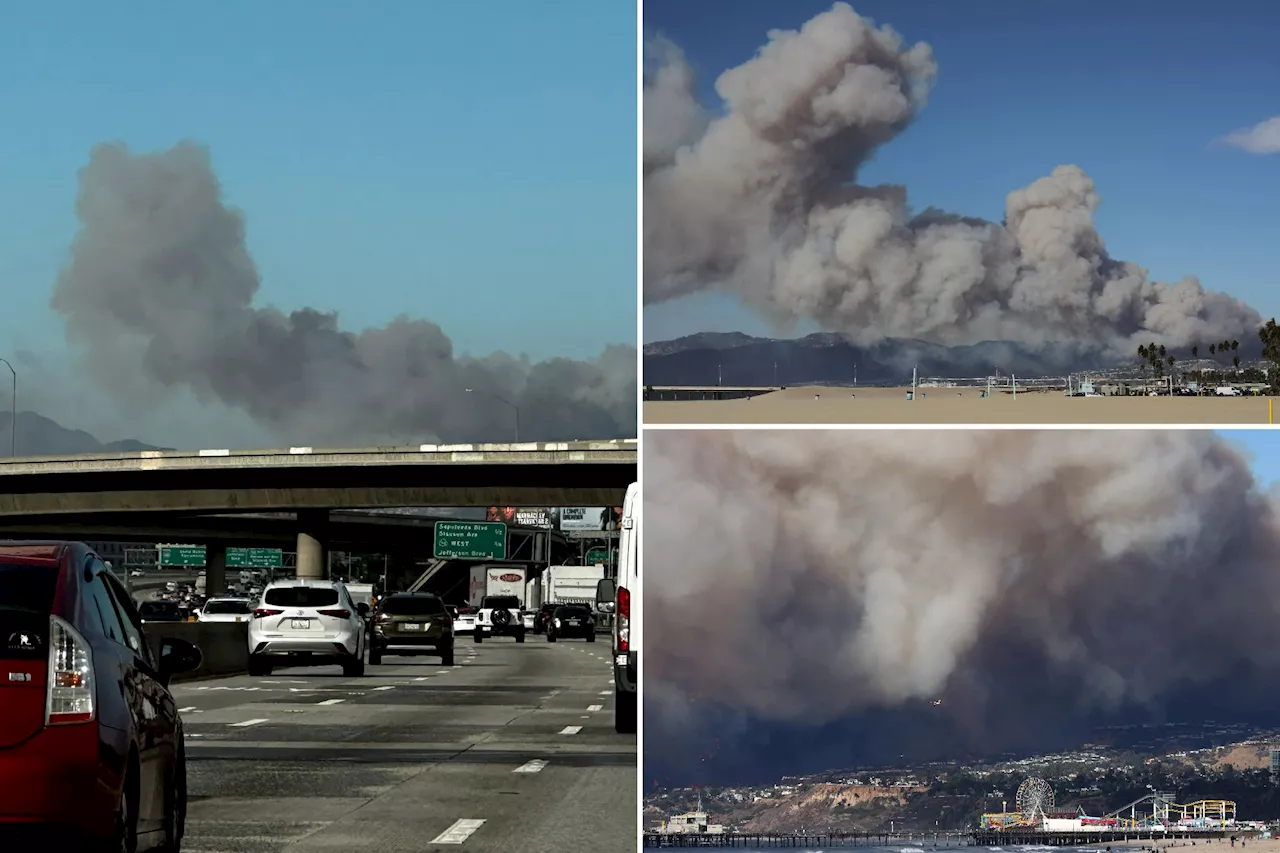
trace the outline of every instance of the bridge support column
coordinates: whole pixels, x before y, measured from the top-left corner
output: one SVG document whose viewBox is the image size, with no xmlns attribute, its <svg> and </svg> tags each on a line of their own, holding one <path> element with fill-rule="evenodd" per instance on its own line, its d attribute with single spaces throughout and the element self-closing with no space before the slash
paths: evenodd
<svg viewBox="0 0 1280 853">
<path fill-rule="evenodd" d="M 297 513 L 299 527 L 297 535 L 296 554 L 297 579 L 325 579 L 327 575 L 327 546 L 325 532 L 328 522 L 328 510 L 302 510 Z"/>
<path fill-rule="evenodd" d="M 207 546 L 206 583 L 205 593 L 207 597 L 222 596 L 226 591 L 226 545 L 221 545 Z"/>
</svg>

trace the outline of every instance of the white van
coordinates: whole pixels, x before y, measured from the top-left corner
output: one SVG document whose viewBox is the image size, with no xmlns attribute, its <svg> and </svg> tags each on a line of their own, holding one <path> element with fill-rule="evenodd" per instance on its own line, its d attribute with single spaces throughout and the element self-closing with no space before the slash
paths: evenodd
<svg viewBox="0 0 1280 853">
<path fill-rule="evenodd" d="M 619 733 L 637 733 L 638 654 L 641 644 L 641 621 L 639 611 L 641 597 L 640 572 L 641 502 L 639 484 L 633 483 L 627 488 L 621 520 L 616 579 L 602 579 L 597 586 L 596 607 L 599 612 L 613 615 L 613 653 L 615 693 L 615 731 Z"/>
<path fill-rule="evenodd" d="M 1229 386 L 1220 386 L 1215 389 L 1215 393 L 1219 396 L 1241 396 L 1241 391 L 1237 388 Z"/>
</svg>

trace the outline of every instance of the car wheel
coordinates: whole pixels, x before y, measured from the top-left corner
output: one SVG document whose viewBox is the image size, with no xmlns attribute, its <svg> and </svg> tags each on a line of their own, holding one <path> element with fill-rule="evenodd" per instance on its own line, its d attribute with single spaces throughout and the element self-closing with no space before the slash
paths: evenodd
<svg viewBox="0 0 1280 853">
<path fill-rule="evenodd" d="M 375 646 L 370 649 L 368 663 L 371 665 L 380 665 L 382 661 L 382 651 Z"/>
<path fill-rule="evenodd" d="M 269 676 L 272 672 L 272 666 L 259 656 L 254 655 L 250 655 L 248 665 L 248 671 L 250 676 Z"/>
<path fill-rule="evenodd" d="M 635 692 L 615 692 L 615 732 L 621 734 L 634 734 L 637 730 L 637 705 Z"/>
<path fill-rule="evenodd" d="M 126 774 L 122 781 L 121 792 L 115 820 L 114 836 L 104 848 L 114 853 L 136 853 L 138 848 L 137 826 L 139 793 L 138 788 L 140 774 L 135 757 L 131 754 L 126 765 Z"/>
<path fill-rule="evenodd" d="M 525 633 L 522 631 L 516 633 L 515 638 L 516 643 L 525 643 Z"/>
<path fill-rule="evenodd" d="M 348 660 L 343 663 L 343 674 L 347 677 L 363 677 L 365 674 L 365 661 L 361 658 L 357 657 Z"/>
<path fill-rule="evenodd" d="M 547 642 L 553 643 L 557 641 L 557 635 L 552 631 L 548 629 L 547 636 Z"/>
<path fill-rule="evenodd" d="M 590 630 L 586 637 L 586 642 L 590 643 L 595 642 L 596 638 L 594 630 Z"/>
<path fill-rule="evenodd" d="M 185 750 L 180 740 L 175 765 L 170 771 L 166 780 L 163 823 L 164 840 L 161 849 L 162 853 L 180 853 L 182 840 L 185 834 L 185 824 L 187 809 L 187 776 L 185 762 Z"/>
<path fill-rule="evenodd" d="M 481 631 L 477 629 L 473 634 L 474 643 L 478 644 L 482 642 L 482 635 Z"/>
<path fill-rule="evenodd" d="M 455 662 L 453 646 L 451 646 L 441 652 L 441 662 L 443 666 L 450 667 L 454 666 Z"/>
</svg>

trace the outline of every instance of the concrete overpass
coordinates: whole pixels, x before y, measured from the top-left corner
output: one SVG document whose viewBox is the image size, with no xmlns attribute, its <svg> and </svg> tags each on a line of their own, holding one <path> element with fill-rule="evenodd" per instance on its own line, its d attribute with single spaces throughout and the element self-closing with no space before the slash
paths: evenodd
<svg viewBox="0 0 1280 853">
<path fill-rule="evenodd" d="M 295 511 L 297 569 L 299 578 L 324 577 L 332 508 L 380 508 L 414 506 L 610 506 L 622 503 L 626 487 L 637 479 L 637 440 L 614 441 L 353 448 L 311 448 L 122 452 L 0 459 L 0 521 L 79 517 L 130 514 L 141 524 L 147 514 L 197 514 Z M 209 552 L 210 574 L 224 570 L 225 548 Z"/>
</svg>

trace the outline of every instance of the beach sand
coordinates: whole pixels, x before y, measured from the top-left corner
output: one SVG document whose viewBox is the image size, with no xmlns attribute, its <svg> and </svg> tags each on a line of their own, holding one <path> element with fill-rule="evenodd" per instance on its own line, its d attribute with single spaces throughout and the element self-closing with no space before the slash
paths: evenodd
<svg viewBox="0 0 1280 853">
<path fill-rule="evenodd" d="M 642 403 L 645 424 L 1021 424 L 1166 424 L 1189 425 L 1224 424 L 1267 425 L 1271 416 L 1271 397 L 1065 397 L 1061 391 L 1017 393 L 1017 397 L 1002 392 L 983 399 L 979 388 L 925 388 L 919 390 L 919 400 L 907 401 L 908 388 L 866 388 L 794 387 L 750 398 L 718 401 L 649 401 Z"/>
</svg>

